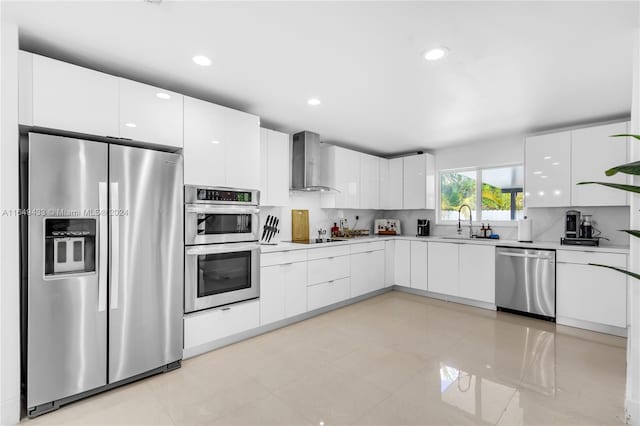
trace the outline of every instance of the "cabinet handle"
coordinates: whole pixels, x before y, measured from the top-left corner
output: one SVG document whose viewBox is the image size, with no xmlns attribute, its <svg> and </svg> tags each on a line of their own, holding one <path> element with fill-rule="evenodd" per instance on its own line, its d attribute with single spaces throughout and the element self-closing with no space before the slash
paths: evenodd
<svg viewBox="0 0 640 426">
<path fill-rule="evenodd" d="M 333 258 L 335 257 L 329 257 L 326 259 L 331 260 L 335 259 Z"/>
<path fill-rule="evenodd" d="M 221 308 L 221 311 L 228 311 L 232 308 L 228 307 L 224 307 L 226 308 Z"/>
<path fill-rule="evenodd" d="M 286 263 L 279 265 L 282 266 L 289 266 L 293 264 L 293 262 L 288 262 L 290 263 Z"/>
<path fill-rule="evenodd" d="M 331 280 L 327 282 L 330 284 L 332 283 L 336 280 Z"/>
</svg>

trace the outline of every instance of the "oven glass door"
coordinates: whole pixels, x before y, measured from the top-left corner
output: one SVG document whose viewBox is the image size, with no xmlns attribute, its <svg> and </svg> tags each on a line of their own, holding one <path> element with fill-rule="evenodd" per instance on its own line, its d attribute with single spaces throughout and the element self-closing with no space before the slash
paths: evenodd
<svg viewBox="0 0 640 426">
<path fill-rule="evenodd" d="M 240 252 L 224 253 L 204 254 L 198 256 L 198 273 L 197 296 L 198 298 L 250 288 L 252 281 L 251 259 L 252 255 L 251 251 L 238 251 Z"/>
<path fill-rule="evenodd" d="M 185 248 L 185 309 L 186 313 L 215 307 L 259 297 L 260 265 L 260 249 L 257 243 L 232 243 L 228 244 L 195 246 Z"/>
<path fill-rule="evenodd" d="M 252 241 L 258 240 L 258 233 L 259 219 L 257 207 L 215 206 L 187 205 L 185 215 L 185 239 L 187 245 L 200 244 Z"/>
</svg>

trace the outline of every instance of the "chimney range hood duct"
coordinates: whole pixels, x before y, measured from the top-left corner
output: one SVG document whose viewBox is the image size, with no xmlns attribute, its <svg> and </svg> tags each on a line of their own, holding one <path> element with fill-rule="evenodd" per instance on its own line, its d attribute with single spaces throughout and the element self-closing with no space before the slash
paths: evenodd
<svg viewBox="0 0 640 426">
<path fill-rule="evenodd" d="M 323 147 L 320 141 L 320 135 L 309 131 L 303 131 L 293 135 L 292 140 L 292 181 L 291 190 L 302 191 L 338 191 L 330 187 L 322 180 L 326 179 L 328 164 L 326 164 L 327 158 L 323 153 Z"/>
</svg>

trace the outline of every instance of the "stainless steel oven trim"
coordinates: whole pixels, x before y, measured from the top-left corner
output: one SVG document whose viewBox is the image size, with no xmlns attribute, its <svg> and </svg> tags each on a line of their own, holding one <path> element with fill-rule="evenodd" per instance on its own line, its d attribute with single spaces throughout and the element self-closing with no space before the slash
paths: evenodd
<svg viewBox="0 0 640 426">
<path fill-rule="evenodd" d="M 260 245 L 257 243 L 246 243 L 240 244 L 234 243 L 232 244 L 195 246 L 185 248 L 185 313 L 193 312 L 260 297 Z M 197 273 L 197 261 L 199 255 L 239 252 L 242 251 L 251 251 L 251 288 L 240 290 L 203 297 L 197 297 L 198 278 Z"/>
<path fill-rule="evenodd" d="M 185 245 L 193 245 L 255 241 L 259 240 L 259 209 L 253 206 L 242 206 L 228 205 L 220 206 L 187 204 L 185 207 Z M 238 233 L 207 235 L 197 235 L 197 215 L 202 213 L 207 214 L 252 214 L 252 224 L 250 233 Z"/>
<path fill-rule="evenodd" d="M 244 205 L 249 206 L 255 206 L 259 205 L 260 191 L 253 189 L 245 189 L 226 187 L 215 187 L 199 186 L 185 185 L 184 202 L 188 204 L 205 204 L 216 205 L 220 204 L 225 205 L 236 205 L 240 206 Z M 197 190 L 199 189 L 227 191 L 244 192 L 250 192 L 251 194 L 252 202 L 240 202 L 205 200 L 197 200 Z"/>
</svg>

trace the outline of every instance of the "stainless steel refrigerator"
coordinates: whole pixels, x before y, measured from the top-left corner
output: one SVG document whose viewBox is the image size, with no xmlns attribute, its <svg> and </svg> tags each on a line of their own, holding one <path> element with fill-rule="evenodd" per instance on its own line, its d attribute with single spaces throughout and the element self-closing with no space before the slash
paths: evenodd
<svg viewBox="0 0 640 426">
<path fill-rule="evenodd" d="M 34 417 L 71 401 L 147 375 L 178 367 L 182 357 L 183 269 L 183 196 L 182 159 L 180 155 L 152 150 L 34 133 L 22 142 L 22 206 L 27 210 L 22 223 L 23 307 L 23 375 L 27 414 Z"/>
</svg>

